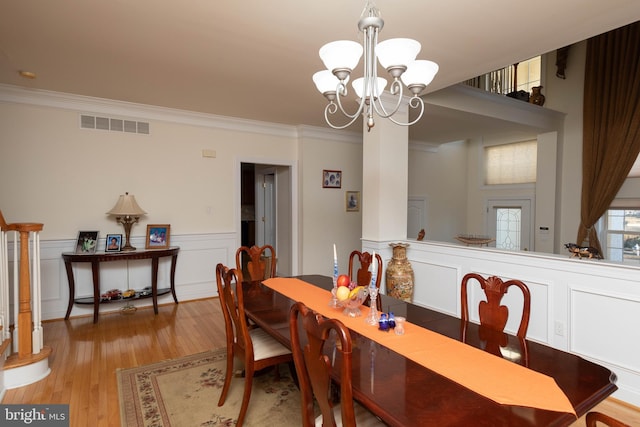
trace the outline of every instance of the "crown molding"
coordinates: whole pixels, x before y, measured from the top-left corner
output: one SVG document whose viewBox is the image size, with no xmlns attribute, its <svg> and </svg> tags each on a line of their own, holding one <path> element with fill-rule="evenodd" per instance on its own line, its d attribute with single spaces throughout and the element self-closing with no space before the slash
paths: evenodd
<svg viewBox="0 0 640 427">
<path fill-rule="evenodd" d="M 361 133 L 341 130 L 336 130 L 328 128 L 305 125 L 297 125 L 298 135 L 301 139 L 313 139 L 328 140 L 336 142 L 344 142 L 349 143 L 362 144 L 363 139 Z"/>
<path fill-rule="evenodd" d="M 0 102 L 15 103 L 63 109 L 96 115 L 101 114 L 109 116 L 123 116 L 145 120 L 154 120 L 235 131 L 255 133 L 281 137 L 294 138 L 298 137 L 298 131 L 295 126 L 278 124 L 189 111 L 94 97 L 85 96 L 39 89 L 27 88 L 12 85 L 0 84 Z"/>
</svg>

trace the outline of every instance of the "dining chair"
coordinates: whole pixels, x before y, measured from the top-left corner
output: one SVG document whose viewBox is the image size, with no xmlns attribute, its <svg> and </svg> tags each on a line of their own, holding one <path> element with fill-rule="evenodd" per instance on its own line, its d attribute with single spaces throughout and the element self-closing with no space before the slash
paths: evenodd
<svg viewBox="0 0 640 427">
<path fill-rule="evenodd" d="M 238 358 L 244 365 L 244 393 L 236 426 L 242 426 L 250 399 L 254 373 L 268 367 L 276 366 L 282 363 L 292 363 L 293 359 L 292 353 L 283 345 L 260 328 L 249 329 L 244 311 L 242 285 L 242 273 L 236 269 L 229 269 L 219 262 L 216 267 L 216 279 L 218 292 L 225 323 L 227 354 L 227 364 L 224 384 L 217 406 L 223 406 L 233 377 L 234 358 Z M 291 371 L 295 379 L 295 367 Z"/>
<path fill-rule="evenodd" d="M 292 349 L 302 400 L 303 427 L 356 426 L 384 426 L 385 424 L 365 408 L 353 400 L 352 383 L 352 342 L 349 330 L 339 319 L 328 319 L 310 309 L 303 302 L 297 302 L 291 307 L 289 321 Z M 331 371 L 339 372 L 340 378 L 339 394 L 340 404 L 334 404 L 333 400 Z M 325 352 L 325 346 L 332 346 L 339 355 L 330 359 Z M 315 418 L 314 397 L 321 414 Z"/>
<path fill-rule="evenodd" d="M 372 273 L 370 269 L 371 264 L 375 261 L 376 275 L 376 288 L 380 288 L 383 266 L 383 262 L 381 257 L 379 254 L 375 254 L 375 260 L 371 253 L 354 250 L 351 253 L 349 257 L 348 270 L 348 274 L 352 281 L 354 281 L 360 286 L 364 286 L 368 287 L 371 283 Z M 381 297 L 378 292 L 377 301 L 377 308 L 380 312 L 382 310 Z M 367 296 L 364 302 L 365 305 L 370 306 L 370 296 Z M 356 264 L 356 258 L 359 263 L 359 268 Z"/>
<path fill-rule="evenodd" d="M 596 422 L 600 422 L 607 426 L 612 427 L 630 427 L 629 425 L 602 413 L 594 411 L 587 413 L 586 418 L 586 427 L 595 427 L 597 426 Z"/>
<path fill-rule="evenodd" d="M 511 286 L 515 286 L 521 290 L 524 298 L 523 307 L 520 323 L 516 336 L 522 339 L 526 338 L 530 315 L 530 292 L 527 286 L 522 282 L 518 280 L 510 280 L 505 282 L 497 276 L 491 276 L 487 278 L 475 273 L 468 273 L 462 278 L 461 293 L 462 312 L 461 314 L 463 323 L 469 321 L 469 312 L 467 290 L 468 282 L 473 279 L 479 283 L 486 296 L 486 301 L 481 301 L 478 308 L 479 312 L 480 324 L 500 332 L 504 331 L 509 315 L 509 311 L 507 307 L 501 304 L 501 300 Z"/>
<path fill-rule="evenodd" d="M 239 247 L 236 252 L 236 269 L 242 271 L 248 277 L 244 277 L 249 281 L 255 281 L 275 277 L 276 275 L 276 256 L 275 249 L 270 245 L 266 245 L 259 247 L 254 245 L 250 247 L 244 246 Z"/>
</svg>

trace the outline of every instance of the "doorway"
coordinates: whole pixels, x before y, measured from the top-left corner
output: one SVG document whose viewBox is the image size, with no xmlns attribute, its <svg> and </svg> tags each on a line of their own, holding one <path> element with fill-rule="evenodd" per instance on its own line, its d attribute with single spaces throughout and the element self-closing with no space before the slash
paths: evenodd
<svg viewBox="0 0 640 427">
<path fill-rule="evenodd" d="M 240 209 L 241 215 L 241 245 L 246 246 L 256 245 L 261 246 L 268 244 L 274 247 L 277 256 L 276 265 L 276 274 L 281 275 L 293 275 L 293 231 L 292 170 L 291 166 L 242 162 L 240 166 L 241 174 L 241 204 Z"/>
</svg>

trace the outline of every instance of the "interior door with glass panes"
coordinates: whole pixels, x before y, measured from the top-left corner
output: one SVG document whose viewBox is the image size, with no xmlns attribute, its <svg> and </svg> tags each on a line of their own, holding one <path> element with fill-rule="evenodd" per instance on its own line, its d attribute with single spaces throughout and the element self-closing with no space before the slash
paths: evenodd
<svg viewBox="0 0 640 427">
<path fill-rule="evenodd" d="M 522 250 L 526 251 L 530 251 L 534 250 L 531 239 L 532 234 L 531 205 L 531 200 L 527 199 L 521 199 L 491 200 L 487 200 L 487 225 L 488 235 L 495 238 L 495 247 L 499 249 L 518 251 Z"/>
</svg>

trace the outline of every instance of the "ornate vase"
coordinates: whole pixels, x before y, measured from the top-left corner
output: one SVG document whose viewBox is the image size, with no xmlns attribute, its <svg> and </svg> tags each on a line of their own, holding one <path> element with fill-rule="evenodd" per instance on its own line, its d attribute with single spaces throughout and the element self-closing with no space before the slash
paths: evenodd
<svg viewBox="0 0 640 427">
<path fill-rule="evenodd" d="M 543 106 L 545 102 L 545 97 L 541 92 L 542 86 L 535 86 L 537 87 L 532 87 L 532 93 L 529 99 L 529 102 L 540 106 Z"/>
<path fill-rule="evenodd" d="M 403 243 L 390 243 L 393 249 L 393 255 L 387 267 L 386 274 L 386 289 L 388 295 L 411 303 L 412 299 L 414 286 L 414 273 L 411 265 L 406 256 L 406 248 L 410 245 Z"/>
</svg>

